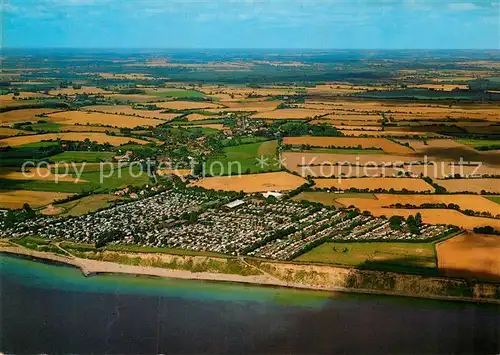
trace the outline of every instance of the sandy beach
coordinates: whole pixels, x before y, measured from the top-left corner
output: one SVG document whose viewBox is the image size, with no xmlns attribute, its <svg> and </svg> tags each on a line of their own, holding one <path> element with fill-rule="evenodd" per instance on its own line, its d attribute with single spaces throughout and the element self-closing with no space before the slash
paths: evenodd
<svg viewBox="0 0 500 355">
<path fill-rule="evenodd" d="M 330 283 L 308 282 L 299 283 L 286 281 L 265 272 L 261 275 L 246 276 L 242 275 L 205 272 L 194 272 L 183 270 L 120 264 L 112 262 L 87 259 L 45 252 L 41 252 L 14 245 L 9 246 L 3 245 L 0 248 L 0 253 L 4 253 L 41 259 L 73 266 L 79 268 L 84 275 L 88 277 L 99 274 L 125 274 L 139 276 L 149 276 L 179 279 L 250 284 L 255 284 L 264 286 L 287 287 L 333 292 L 344 292 L 370 294 L 376 294 L 447 300 L 480 302 L 500 304 L 500 300 L 494 296 L 494 291 L 497 285 L 483 284 L 476 284 L 474 290 L 474 297 L 459 297 L 440 294 L 436 287 L 432 287 L 433 292 L 408 292 L 401 288 L 397 288 L 393 291 L 361 288 L 354 288 L 338 286 L 334 282 Z M 343 274 L 350 275 L 356 274 L 360 271 L 352 268 L 339 268 L 332 266 L 320 266 L 304 264 L 302 270 L 327 270 L 338 278 L 339 269 Z M 453 282 L 453 279 L 400 274 L 383 272 L 382 275 L 394 274 L 413 284 L 420 281 L 431 282 Z M 279 266 L 291 267 L 296 269 L 302 267 L 296 264 L 272 263 Z M 378 271 L 363 271 L 374 274 Z"/>
</svg>

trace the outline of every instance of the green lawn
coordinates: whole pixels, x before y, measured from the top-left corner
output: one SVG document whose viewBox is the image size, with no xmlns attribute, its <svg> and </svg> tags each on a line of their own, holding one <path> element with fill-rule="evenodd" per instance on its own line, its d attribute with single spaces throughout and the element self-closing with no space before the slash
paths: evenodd
<svg viewBox="0 0 500 355">
<path fill-rule="evenodd" d="M 116 154 L 112 152 L 98 152 L 76 151 L 66 151 L 64 152 L 50 157 L 48 158 L 56 163 L 59 162 L 73 162 L 77 163 L 86 162 L 91 162 L 112 161 L 113 156 Z"/>
<path fill-rule="evenodd" d="M 224 148 L 224 153 L 219 155 L 210 157 L 206 162 L 206 173 L 210 174 L 218 175 L 222 173 L 223 175 L 238 174 L 238 172 L 245 173 L 249 172 L 254 173 L 280 170 L 280 167 L 276 164 L 277 140 L 238 145 Z M 266 163 L 262 166 L 258 165 L 258 161 L 262 156 Z"/>
<path fill-rule="evenodd" d="M 388 269 L 396 271 L 407 271 L 411 272 L 420 271 L 437 271 L 437 266 L 435 249 L 433 243 L 376 242 L 365 242 L 339 243 L 327 242 L 298 257 L 295 261 L 325 263 L 379 269 Z"/>
<path fill-rule="evenodd" d="M 349 193 L 337 194 L 329 192 L 317 191 L 307 191 L 302 193 L 292 198 L 295 200 L 305 200 L 307 201 L 321 203 L 328 206 L 345 207 L 336 201 L 337 199 L 342 198 L 355 198 L 376 199 L 375 195 L 371 193 Z"/>
</svg>

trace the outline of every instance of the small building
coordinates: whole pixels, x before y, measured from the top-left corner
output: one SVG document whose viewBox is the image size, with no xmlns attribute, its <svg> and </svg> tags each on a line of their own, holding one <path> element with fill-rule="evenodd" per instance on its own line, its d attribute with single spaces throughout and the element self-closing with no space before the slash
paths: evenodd
<svg viewBox="0 0 500 355">
<path fill-rule="evenodd" d="M 126 153 L 122 156 L 114 156 L 114 159 L 121 162 L 122 161 L 129 161 L 134 152 L 130 151 L 126 151 Z"/>
<path fill-rule="evenodd" d="M 283 195 L 282 193 L 268 191 L 264 193 L 261 194 L 266 198 L 267 198 L 271 196 L 275 197 L 276 199 L 280 199 L 284 196 Z"/>
<path fill-rule="evenodd" d="M 224 209 L 233 209 L 238 207 L 244 204 L 245 202 L 242 200 L 239 199 L 232 201 L 228 203 L 223 206 Z"/>
</svg>

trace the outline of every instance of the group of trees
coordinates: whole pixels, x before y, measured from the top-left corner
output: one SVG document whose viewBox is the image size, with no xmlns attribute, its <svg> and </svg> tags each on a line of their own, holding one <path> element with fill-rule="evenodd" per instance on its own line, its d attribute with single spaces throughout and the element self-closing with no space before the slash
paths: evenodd
<svg viewBox="0 0 500 355">
<path fill-rule="evenodd" d="M 422 218 L 420 213 L 418 213 L 414 216 L 410 214 L 406 220 L 406 224 L 409 230 L 412 234 L 420 234 L 420 228 L 422 224 Z M 393 230 L 401 230 L 403 227 L 403 223 L 405 220 L 402 216 L 393 216 L 389 218 L 390 228 Z"/>
<path fill-rule="evenodd" d="M 482 227 L 476 227 L 472 230 L 476 233 L 483 234 L 500 235 L 500 231 L 499 230 L 495 230 L 492 226 L 486 226 Z"/>
<path fill-rule="evenodd" d="M 278 121 L 272 123 L 268 128 L 268 133 L 273 134 L 278 133 L 284 136 L 301 136 L 305 135 L 320 136 L 341 136 L 342 133 L 332 126 L 324 124 L 319 124 L 311 125 L 304 122 L 288 121 L 282 121 L 278 120 Z"/>
<path fill-rule="evenodd" d="M 27 220 L 36 218 L 36 213 L 31 207 L 28 203 L 24 203 L 23 208 L 18 210 L 8 210 L 6 214 L 3 217 L 3 225 L 5 229 L 14 227 L 18 223 L 23 222 Z"/>
</svg>

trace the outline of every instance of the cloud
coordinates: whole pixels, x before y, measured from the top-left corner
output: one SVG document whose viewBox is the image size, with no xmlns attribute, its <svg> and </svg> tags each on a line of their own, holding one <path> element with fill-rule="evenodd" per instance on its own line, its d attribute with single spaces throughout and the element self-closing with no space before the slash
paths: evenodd
<svg viewBox="0 0 500 355">
<path fill-rule="evenodd" d="M 451 10 L 456 11 L 469 11 L 474 10 L 478 8 L 474 3 L 466 2 L 464 3 L 452 3 L 448 4 L 448 8 Z"/>
</svg>

